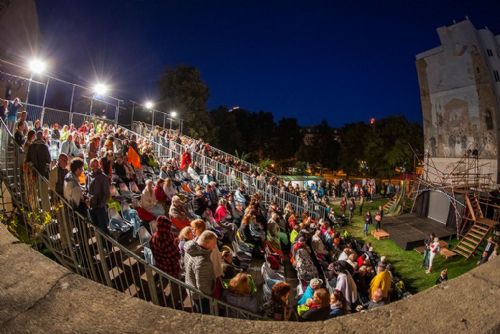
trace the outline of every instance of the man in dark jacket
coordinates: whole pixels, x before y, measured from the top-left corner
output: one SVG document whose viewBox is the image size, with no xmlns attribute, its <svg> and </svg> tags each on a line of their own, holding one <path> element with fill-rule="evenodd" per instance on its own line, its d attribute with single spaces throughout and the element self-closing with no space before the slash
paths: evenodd
<svg viewBox="0 0 500 334">
<path fill-rule="evenodd" d="M 91 171 L 88 176 L 87 185 L 90 203 L 90 214 L 93 224 L 107 234 L 107 227 L 109 220 L 106 209 L 106 205 L 110 197 L 110 186 L 108 177 L 104 174 L 100 168 L 98 159 L 93 158 L 90 163 L 90 167 Z"/>
<path fill-rule="evenodd" d="M 184 245 L 185 257 L 184 255 L 185 279 L 186 283 L 201 291 L 204 295 L 211 296 L 213 292 L 215 281 L 215 276 L 213 266 L 210 257 L 212 251 L 217 245 L 217 237 L 215 233 L 211 231 L 203 231 L 197 239 L 188 242 Z M 192 297 L 195 303 L 195 307 L 197 311 L 206 314 L 210 314 L 210 309 L 209 300 L 200 294 L 192 293 Z"/>
<path fill-rule="evenodd" d="M 43 176 L 48 179 L 49 175 L 49 165 L 51 162 L 51 158 L 50 154 L 49 149 L 46 143 L 43 139 L 43 132 L 39 130 L 36 134 L 36 140 L 29 146 L 28 151 L 26 157 L 26 162 L 32 163 L 34 168 Z"/>
<path fill-rule="evenodd" d="M 68 157 L 65 153 L 61 153 L 58 158 L 58 162 L 56 166 L 54 166 L 50 172 L 49 178 L 49 182 L 50 188 L 56 191 L 59 195 L 64 196 L 64 179 L 68 172 Z"/>
</svg>

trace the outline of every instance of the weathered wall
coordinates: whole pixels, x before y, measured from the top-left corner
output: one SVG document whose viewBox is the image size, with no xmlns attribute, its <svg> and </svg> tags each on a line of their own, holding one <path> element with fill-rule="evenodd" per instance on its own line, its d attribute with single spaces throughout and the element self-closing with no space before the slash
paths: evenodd
<svg viewBox="0 0 500 334">
<path fill-rule="evenodd" d="M 497 313 L 500 306 L 500 259 L 495 260 L 445 284 L 427 290 L 410 298 L 369 312 L 342 317 L 324 322 L 304 323 L 255 322 L 191 314 L 159 307 L 129 296 L 71 273 L 49 259 L 20 243 L 6 231 L 5 227 L 0 224 L 0 333 L 191 333 L 218 333 L 267 333 L 420 333 L 500 333 L 500 318 Z"/>
<path fill-rule="evenodd" d="M 466 20 L 448 27 L 442 27 L 437 30 L 441 41 L 440 47 L 418 55 L 416 63 L 419 80 L 424 126 L 424 146 L 427 153 L 434 158 L 447 159 L 451 162 L 466 155 L 469 150 L 477 149 L 482 159 L 497 161 L 486 169 L 493 171 L 493 182 L 497 180 L 498 152 L 499 142 L 498 130 L 500 114 L 496 83 L 493 79 L 493 70 L 490 65 L 496 63 L 496 49 L 494 56 L 488 57 L 476 30 L 470 21 Z M 491 44 L 495 40 L 492 36 L 487 42 Z M 483 35 L 482 40 L 487 40 Z"/>
</svg>

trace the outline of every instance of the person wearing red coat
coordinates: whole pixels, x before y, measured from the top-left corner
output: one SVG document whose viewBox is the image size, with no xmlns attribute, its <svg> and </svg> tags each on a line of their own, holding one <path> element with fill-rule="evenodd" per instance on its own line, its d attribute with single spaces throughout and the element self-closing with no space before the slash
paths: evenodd
<svg viewBox="0 0 500 334">
<path fill-rule="evenodd" d="M 158 180 L 154 189 L 154 193 L 156 200 L 166 209 L 164 210 L 168 210 L 168 205 L 169 200 L 163 188 L 164 183 L 164 179 L 158 179 Z"/>
<path fill-rule="evenodd" d="M 156 221 L 157 223 L 157 230 L 153 235 L 150 241 L 150 247 L 152 252 L 156 267 L 168 275 L 179 280 L 181 272 L 180 260 L 181 256 L 177 241 L 171 230 L 172 222 L 165 216 L 159 216 Z M 169 306 L 176 307 L 180 305 L 182 298 L 181 289 L 174 282 L 170 282 L 173 299 L 175 305 L 171 305 Z"/>
<path fill-rule="evenodd" d="M 187 169 L 190 166 L 192 162 L 191 154 L 187 151 L 185 151 L 182 155 L 180 169 L 183 170 Z"/>
</svg>

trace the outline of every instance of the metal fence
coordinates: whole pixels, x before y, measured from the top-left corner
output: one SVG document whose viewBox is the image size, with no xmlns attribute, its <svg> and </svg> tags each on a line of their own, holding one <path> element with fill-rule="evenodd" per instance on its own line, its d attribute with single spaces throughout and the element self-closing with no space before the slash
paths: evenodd
<svg viewBox="0 0 500 334">
<path fill-rule="evenodd" d="M 283 208 L 290 202 L 295 212 L 301 215 L 302 213 L 307 212 L 319 218 L 326 218 L 328 214 L 328 210 L 324 205 L 311 201 L 305 201 L 299 196 L 289 192 L 269 183 L 265 180 L 260 180 L 253 176 L 235 169 L 230 166 L 217 161 L 207 156 L 194 152 L 190 152 L 193 159 L 202 169 L 207 163 L 211 169 L 234 176 L 234 179 L 238 180 L 248 187 L 251 186 L 255 192 L 261 193 L 267 201 L 276 201 L 279 206 Z M 179 156 L 187 149 L 184 146 L 174 141 L 167 141 L 163 138 L 154 136 L 153 128 L 151 125 L 134 122 L 131 128 L 153 142 L 157 143 L 161 141 Z M 258 167 L 254 165 L 215 148 L 210 147 L 211 150 L 218 152 L 218 154 L 226 158 L 236 159 L 240 163 L 247 166 L 249 169 L 258 170 Z M 266 173 L 277 178 L 278 176 L 266 171 Z M 193 141 L 193 139 L 183 135 Z"/>
<path fill-rule="evenodd" d="M 150 265 L 138 254 L 130 250 L 91 224 L 88 218 L 75 211 L 61 196 L 49 188 L 48 181 L 34 169 L 24 164 L 24 154 L 14 141 L 4 122 L 0 119 L 0 179 L 7 187 L 18 214 L 18 220 L 33 237 L 38 236 L 60 263 L 77 274 L 120 291 L 156 304 L 190 312 L 202 309 L 212 315 L 233 317 L 247 319 L 261 319 L 261 317 L 213 298 Z"/>
</svg>

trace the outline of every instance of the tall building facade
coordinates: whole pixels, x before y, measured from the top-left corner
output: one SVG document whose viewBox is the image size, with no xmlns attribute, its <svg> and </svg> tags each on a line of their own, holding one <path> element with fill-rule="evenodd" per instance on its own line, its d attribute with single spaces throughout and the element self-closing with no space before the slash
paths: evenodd
<svg viewBox="0 0 500 334">
<path fill-rule="evenodd" d="M 437 181 L 438 176 L 430 171 L 430 165 L 435 170 L 442 171 L 442 175 L 479 174 L 486 179 L 493 188 L 499 181 L 499 177 L 500 103 L 500 35 L 495 36 L 488 28 L 476 29 L 470 19 L 436 29 L 442 45 L 416 55 L 416 64 L 419 82 L 423 119 L 427 174 L 428 179 Z"/>
</svg>

